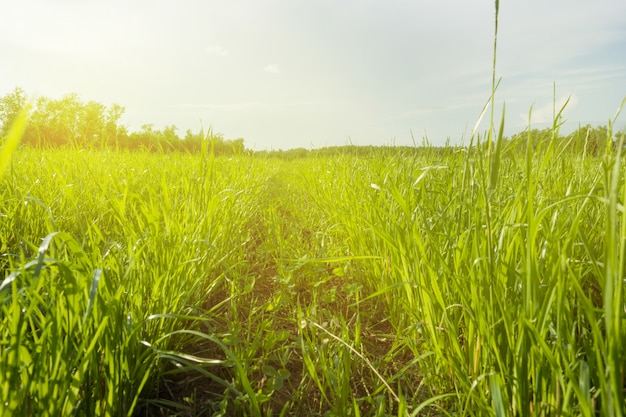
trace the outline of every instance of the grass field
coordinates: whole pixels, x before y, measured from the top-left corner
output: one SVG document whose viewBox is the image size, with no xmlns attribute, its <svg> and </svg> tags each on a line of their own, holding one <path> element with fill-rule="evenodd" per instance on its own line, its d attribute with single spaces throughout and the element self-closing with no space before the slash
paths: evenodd
<svg viewBox="0 0 626 417">
<path fill-rule="evenodd" d="M 503 141 L 504 111 L 500 131 L 495 131 L 496 49 L 499 4 L 496 0 L 491 107 L 490 127 L 486 136 L 472 135 L 470 146 L 413 150 L 386 148 L 353 154 L 348 147 L 332 156 L 312 155 L 291 160 L 248 155 L 216 158 L 203 141 L 200 155 L 71 149 L 45 150 L 17 146 L 26 126 L 23 113 L 0 145 L 0 416 L 224 416 L 228 415 L 411 416 L 623 416 L 626 412 L 626 305 L 624 296 L 626 245 L 624 135 L 614 147 L 610 120 L 604 154 L 589 156 L 587 142 L 573 146 L 559 138 L 560 111 L 556 115 L 551 139 Z"/>
<path fill-rule="evenodd" d="M 547 142 L 538 148 L 503 147 L 425 148 L 413 155 L 386 149 L 367 157 L 347 154 L 288 160 L 244 156 L 217 159 L 209 155 L 121 153 L 103 151 L 2 149 L 0 183 L 0 381 L 2 416 L 17 415 L 354 415 L 497 415 L 621 416 L 626 412 L 624 373 L 626 334 L 624 293 L 626 224 L 623 204 L 626 191 L 623 160 L 611 149 L 599 158 L 562 152 L 561 143 Z"/>
</svg>

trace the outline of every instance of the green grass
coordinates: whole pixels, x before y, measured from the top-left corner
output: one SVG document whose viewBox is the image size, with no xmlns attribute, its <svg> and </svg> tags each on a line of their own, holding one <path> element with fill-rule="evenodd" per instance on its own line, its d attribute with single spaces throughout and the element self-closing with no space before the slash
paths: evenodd
<svg viewBox="0 0 626 417">
<path fill-rule="evenodd" d="M 304 415 L 622 415 L 624 411 L 624 237 L 624 166 L 617 154 L 594 159 L 561 152 L 558 143 L 523 153 L 501 148 L 496 179 L 484 145 L 409 155 L 388 151 L 374 158 L 343 156 L 285 161 L 241 156 L 229 159 L 205 156 L 17 149 L 0 187 L 0 263 L 3 273 L 0 295 L 0 381 L 5 415 Z"/>
<path fill-rule="evenodd" d="M 475 416 L 621 416 L 625 414 L 626 310 L 623 287 L 626 276 L 626 228 L 623 142 L 611 149 L 613 118 L 607 129 L 607 148 L 601 157 L 574 154 L 559 137 L 560 112 L 554 121 L 551 140 L 537 144 L 529 132 L 526 143 L 503 141 L 504 111 L 497 132 L 495 126 L 496 59 L 494 54 L 491 96 L 480 118 L 490 110 L 490 126 L 484 138 L 475 131 L 467 148 L 423 149 L 415 154 L 387 148 L 360 157 L 349 153 L 288 161 L 240 155 L 230 158 L 215 158 L 205 142 L 199 155 L 19 149 L 23 118 L 6 137 L 0 149 L 0 411 L 1 416 L 286 415 L 389 416 L 446 415 Z"/>
</svg>

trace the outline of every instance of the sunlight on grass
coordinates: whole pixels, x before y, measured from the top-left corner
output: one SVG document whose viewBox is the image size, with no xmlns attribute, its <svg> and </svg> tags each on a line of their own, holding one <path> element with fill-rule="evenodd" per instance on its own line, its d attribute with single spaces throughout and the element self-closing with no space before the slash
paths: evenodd
<svg viewBox="0 0 626 417">
<path fill-rule="evenodd" d="M 25 130 L 28 116 L 28 108 L 25 108 L 19 113 L 10 129 L 9 129 L 0 149 L 0 181 L 2 180 L 10 163 L 10 161 L 18 145 Z"/>
<path fill-rule="evenodd" d="M 496 124 L 494 107 L 497 84 L 494 57 L 491 95 L 479 118 L 491 107 L 490 127 L 484 136 L 475 131 L 468 147 L 379 148 L 358 154 L 348 150 L 290 159 L 235 153 L 225 158 L 216 155 L 210 129 L 198 153 L 151 153 L 69 148 L 43 150 L 17 146 L 27 123 L 24 111 L 2 142 L 0 161 L 0 415 L 180 415 L 288 415 L 393 416 L 625 415 L 626 311 L 624 292 L 626 249 L 624 134 L 615 143 L 613 129 L 625 100 L 610 121 L 602 149 L 589 153 L 578 137 L 560 139 L 561 107 L 550 130 L 539 137 L 532 129 L 510 140 L 504 139 L 505 110 Z"/>
</svg>

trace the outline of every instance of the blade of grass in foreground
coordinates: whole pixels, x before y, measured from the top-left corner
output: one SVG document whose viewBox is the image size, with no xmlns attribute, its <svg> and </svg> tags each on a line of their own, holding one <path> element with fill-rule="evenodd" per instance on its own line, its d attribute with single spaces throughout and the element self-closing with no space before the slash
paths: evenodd
<svg viewBox="0 0 626 417">
<path fill-rule="evenodd" d="M 607 337 L 606 341 L 608 354 L 606 366 L 607 380 L 607 391 L 604 397 L 605 401 L 603 411 L 612 416 L 621 416 L 623 409 L 623 359 L 624 361 L 622 318 L 624 305 L 623 300 L 623 277 L 625 229 L 624 224 L 624 210 L 621 219 L 618 211 L 620 188 L 620 158 L 624 140 L 623 135 L 619 141 L 608 185 L 610 186 L 608 198 L 605 248 L 606 253 L 604 295 L 604 309 Z M 612 128 L 614 121 L 610 121 L 607 136 L 607 142 L 612 141 Z M 620 106 L 616 115 L 615 120 L 626 102 L 626 98 Z"/>
<path fill-rule="evenodd" d="M 16 149 L 25 131 L 29 109 L 26 106 L 18 115 L 10 129 L 0 152 L 0 182 L 3 178 L 12 156 Z"/>
</svg>

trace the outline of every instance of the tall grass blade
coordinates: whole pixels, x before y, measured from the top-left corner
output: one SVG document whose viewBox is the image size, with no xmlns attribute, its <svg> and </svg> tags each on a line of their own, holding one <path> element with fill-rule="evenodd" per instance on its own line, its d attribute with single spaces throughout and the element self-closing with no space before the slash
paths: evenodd
<svg viewBox="0 0 626 417">
<path fill-rule="evenodd" d="M 490 378 L 490 387 L 493 405 L 495 411 L 496 417 L 506 417 L 509 415 L 508 410 L 505 406 L 502 396 L 501 381 L 498 375 L 492 375 Z"/>
<path fill-rule="evenodd" d="M 19 112 L 8 132 L 6 137 L 4 140 L 0 149 L 0 181 L 2 181 L 8 167 L 11 159 L 25 131 L 28 119 L 29 111 L 29 107 L 26 107 Z"/>
<path fill-rule="evenodd" d="M 92 281 L 89 293 L 88 305 L 85 311 L 83 319 L 85 321 L 91 312 L 93 308 L 98 290 L 98 288 L 102 274 L 102 269 L 96 269 L 93 274 Z"/>
<path fill-rule="evenodd" d="M 492 193 L 494 192 L 497 186 L 499 177 L 502 154 L 502 151 L 504 136 L 505 112 L 506 106 L 503 106 L 502 115 L 499 129 L 497 139 L 496 137 L 495 151 L 492 157 L 491 163 L 490 176 L 489 188 Z"/>
<path fill-rule="evenodd" d="M 604 408 L 610 416 L 622 416 L 624 411 L 624 363 L 625 357 L 624 343 L 626 332 L 622 324 L 624 320 L 624 299 L 623 295 L 624 277 L 624 261 L 626 261 L 626 214 L 623 209 L 619 210 L 620 200 L 626 197 L 626 182 L 620 177 L 621 171 L 621 151 L 624 145 L 624 139 L 623 134 L 617 144 L 617 150 L 614 157 L 608 192 L 607 217 L 605 239 L 605 248 L 606 256 L 604 272 L 604 316 L 607 334 L 606 343 L 608 355 L 606 359 L 606 372 L 609 379 L 607 389 L 603 396 L 605 403 Z M 614 121 L 610 121 L 607 132 L 607 143 L 612 143 L 612 128 Z M 615 115 L 618 116 L 625 99 Z M 622 189 L 620 194 L 620 183 L 623 183 Z"/>
</svg>

